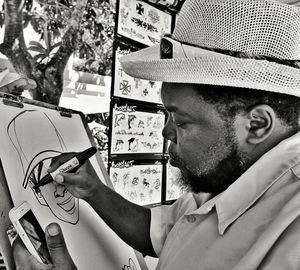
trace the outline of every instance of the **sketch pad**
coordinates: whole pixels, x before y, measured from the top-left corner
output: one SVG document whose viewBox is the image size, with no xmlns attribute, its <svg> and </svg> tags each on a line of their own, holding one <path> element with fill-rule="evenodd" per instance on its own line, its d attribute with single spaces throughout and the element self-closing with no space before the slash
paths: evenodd
<svg viewBox="0 0 300 270">
<path fill-rule="evenodd" d="M 81 113 L 72 111 L 69 115 L 62 116 L 56 107 L 46 104 L 39 106 L 30 101 L 22 102 L 22 106 L 13 106 L 5 104 L 0 96 L 0 139 L 0 156 L 4 174 L 13 204 L 17 205 L 24 200 L 28 201 L 43 228 L 53 221 L 59 223 L 63 231 L 70 253 L 79 269 L 88 270 L 103 269 L 107 270 L 130 269 L 141 269 L 134 250 L 126 244 L 104 223 L 87 203 L 74 197 L 61 186 L 57 187 L 51 183 L 41 188 L 41 194 L 35 192 L 33 185 L 46 174 L 51 158 L 63 152 L 81 151 L 93 145 L 91 136 L 88 132 Z M 102 182 L 108 183 L 108 178 L 99 155 L 90 159 Z"/>
</svg>

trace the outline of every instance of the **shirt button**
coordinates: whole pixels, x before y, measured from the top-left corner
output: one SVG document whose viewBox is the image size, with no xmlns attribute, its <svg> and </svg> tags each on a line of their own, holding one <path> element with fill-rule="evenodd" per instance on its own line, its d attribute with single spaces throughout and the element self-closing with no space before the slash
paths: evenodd
<svg viewBox="0 0 300 270">
<path fill-rule="evenodd" d="M 187 221 L 190 223 L 194 223 L 196 221 L 196 217 L 194 215 L 191 215 L 187 216 Z"/>
</svg>

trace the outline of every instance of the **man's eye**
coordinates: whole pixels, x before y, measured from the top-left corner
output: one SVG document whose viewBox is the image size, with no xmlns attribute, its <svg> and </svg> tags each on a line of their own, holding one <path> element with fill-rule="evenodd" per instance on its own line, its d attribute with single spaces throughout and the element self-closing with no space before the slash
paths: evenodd
<svg viewBox="0 0 300 270">
<path fill-rule="evenodd" d="M 176 126 L 181 127 L 185 125 L 185 123 L 176 123 Z"/>
</svg>

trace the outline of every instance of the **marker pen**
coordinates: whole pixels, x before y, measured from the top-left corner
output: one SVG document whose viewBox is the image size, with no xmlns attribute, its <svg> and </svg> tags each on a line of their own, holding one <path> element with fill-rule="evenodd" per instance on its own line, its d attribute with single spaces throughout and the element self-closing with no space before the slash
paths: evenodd
<svg viewBox="0 0 300 270">
<path fill-rule="evenodd" d="M 72 158 L 61 165 L 54 171 L 44 176 L 34 187 L 36 189 L 49 183 L 53 181 L 53 180 L 59 173 L 70 172 L 71 170 L 75 170 L 85 163 L 88 159 L 94 155 L 97 151 L 96 147 L 91 147 L 79 153 Z"/>
</svg>

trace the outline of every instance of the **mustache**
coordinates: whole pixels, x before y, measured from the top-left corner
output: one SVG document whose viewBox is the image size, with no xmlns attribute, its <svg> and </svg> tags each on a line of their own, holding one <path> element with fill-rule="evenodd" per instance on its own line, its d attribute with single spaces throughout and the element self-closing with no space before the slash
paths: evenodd
<svg viewBox="0 0 300 270">
<path fill-rule="evenodd" d="M 183 164 L 184 166 L 184 163 L 180 157 L 171 149 L 168 149 L 168 151 L 169 157 L 177 163 Z"/>
</svg>

